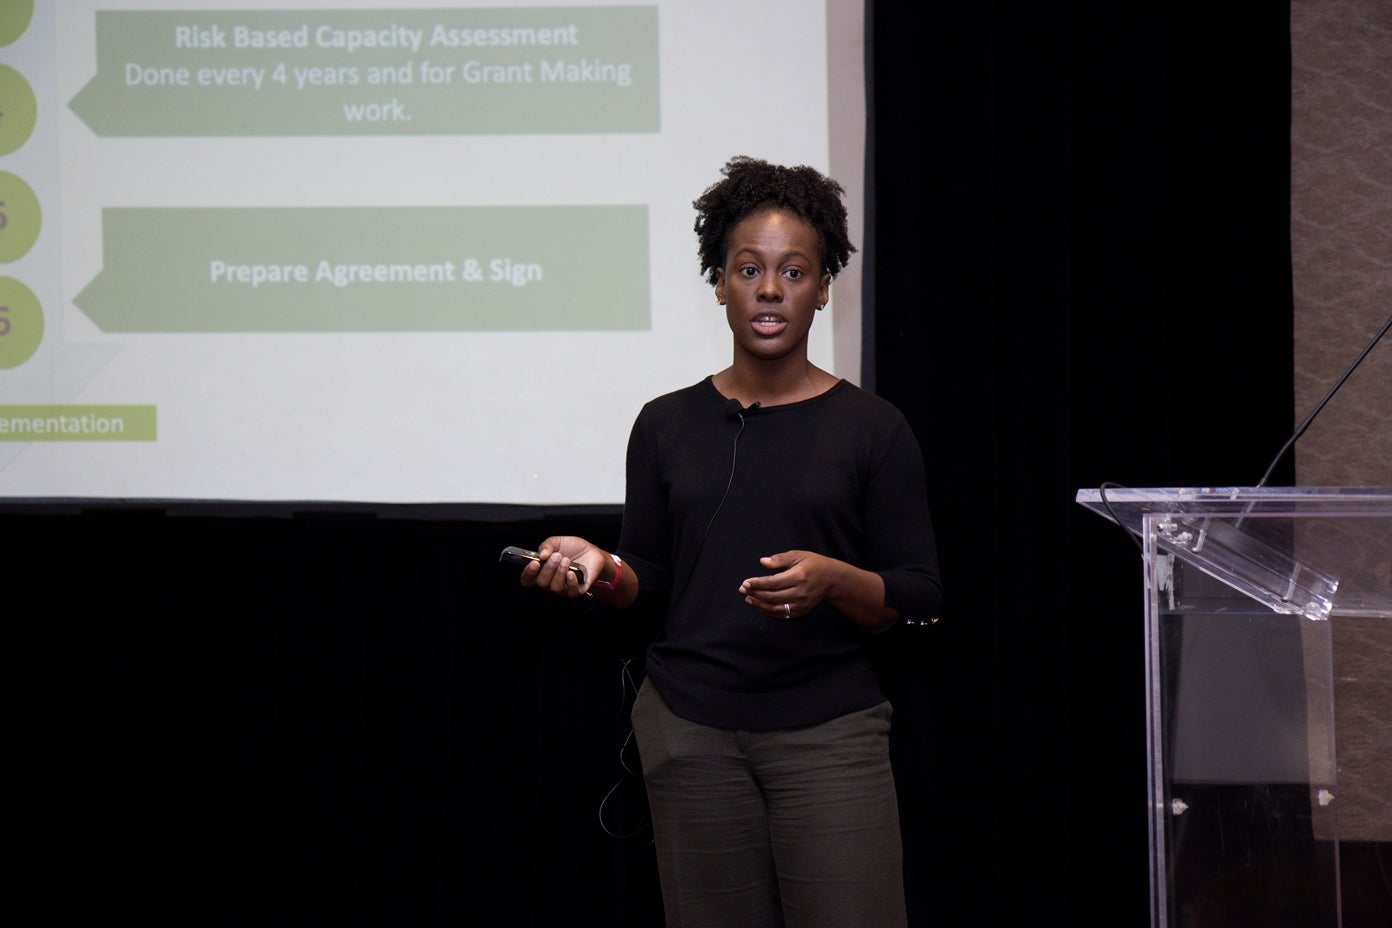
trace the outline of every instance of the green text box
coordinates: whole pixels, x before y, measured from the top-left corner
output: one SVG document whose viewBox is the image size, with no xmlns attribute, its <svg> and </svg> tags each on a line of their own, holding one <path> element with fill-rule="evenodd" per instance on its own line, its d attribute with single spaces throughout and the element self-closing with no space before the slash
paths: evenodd
<svg viewBox="0 0 1392 928">
<path fill-rule="evenodd" d="M 300 11 L 97 11 L 97 73 L 69 105 L 100 136 L 264 136 L 633 133 L 659 131 L 659 95 L 657 7 L 595 7 Z"/>
<path fill-rule="evenodd" d="M 107 332 L 641 331 L 650 328 L 648 217 L 645 205 L 604 206 L 325 208 L 111 208 L 103 210 L 104 270 L 75 298 L 75 304 Z"/>
<path fill-rule="evenodd" d="M 156 406 L 150 405 L 0 404 L 0 442 L 133 441 L 156 441 Z"/>
</svg>

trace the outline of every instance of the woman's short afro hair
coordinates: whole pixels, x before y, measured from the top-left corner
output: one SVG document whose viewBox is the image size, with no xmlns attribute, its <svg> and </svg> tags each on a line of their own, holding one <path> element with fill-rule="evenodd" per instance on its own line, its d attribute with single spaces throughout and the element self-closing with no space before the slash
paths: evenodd
<svg viewBox="0 0 1392 928">
<path fill-rule="evenodd" d="M 856 249 L 849 240 L 846 208 L 842 200 L 844 189 L 838 182 L 807 166 L 783 166 L 747 156 L 734 156 L 722 168 L 723 179 L 710 186 L 692 204 L 698 212 L 694 227 L 698 237 L 701 271 L 711 285 L 717 284 L 717 272 L 724 264 L 730 235 L 735 226 L 749 215 L 773 207 L 789 210 L 810 224 L 819 237 L 821 269 L 835 279 Z"/>
</svg>

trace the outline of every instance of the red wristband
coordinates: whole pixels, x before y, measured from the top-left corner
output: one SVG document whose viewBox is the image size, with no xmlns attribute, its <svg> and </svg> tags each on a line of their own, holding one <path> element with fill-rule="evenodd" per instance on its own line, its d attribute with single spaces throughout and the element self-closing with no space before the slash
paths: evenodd
<svg viewBox="0 0 1392 928">
<path fill-rule="evenodd" d="M 607 582 L 600 579 L 595 580 L 592 586 L 605 590 L 613 590 L 619 582 L 622 575 L 623 563 L 617 555 L 611 553 L 609 556 L 612 560 L 615 566 L 615 573 L 613 579 Z"/>
</svg>

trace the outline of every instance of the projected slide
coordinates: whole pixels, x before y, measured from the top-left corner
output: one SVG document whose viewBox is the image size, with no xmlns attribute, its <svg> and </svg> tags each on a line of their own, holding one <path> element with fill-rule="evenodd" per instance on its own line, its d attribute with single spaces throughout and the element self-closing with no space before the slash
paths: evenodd
<svg viewBox="0 0 1392 928">
<path fill-rule="evenodd" d="M 624 446 L 633 417 L 646 398 L 689 384 L 729 363 L 729 331 L 697 264 L 691 203 L 733 153 L 832 169 L 833 106 L 827 98 L 839 20 L 807 0 L 477 5 L 296 2 L 292 8 L 245 2 L 32 1 L 0 6 L 0 497 L 588 504 L 621 502 Z M 812 339 L 813 361 L 836 370 L 832 317 L 852 299 L 841 279 Z"/>
</svg>

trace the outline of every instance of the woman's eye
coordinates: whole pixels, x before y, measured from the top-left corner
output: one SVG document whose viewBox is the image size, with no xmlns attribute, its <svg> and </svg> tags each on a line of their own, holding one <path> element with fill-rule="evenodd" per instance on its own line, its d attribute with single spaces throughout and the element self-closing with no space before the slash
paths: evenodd
<svg viewBox="0 0 1392 928">
<path fill-rule="evenodd" d="M 803 275 L 803 271 L 798 268 L 790 268 L 785 272 L 790 279 L 795 280 L 800 279 Z"/>
<path fill-rule="evenodd" d="M 740 275 L 746 278 L 753 278 L 758 274 L 757 269 L 751 266 L 744 266 L 739 269 Z"/>
</svg>

